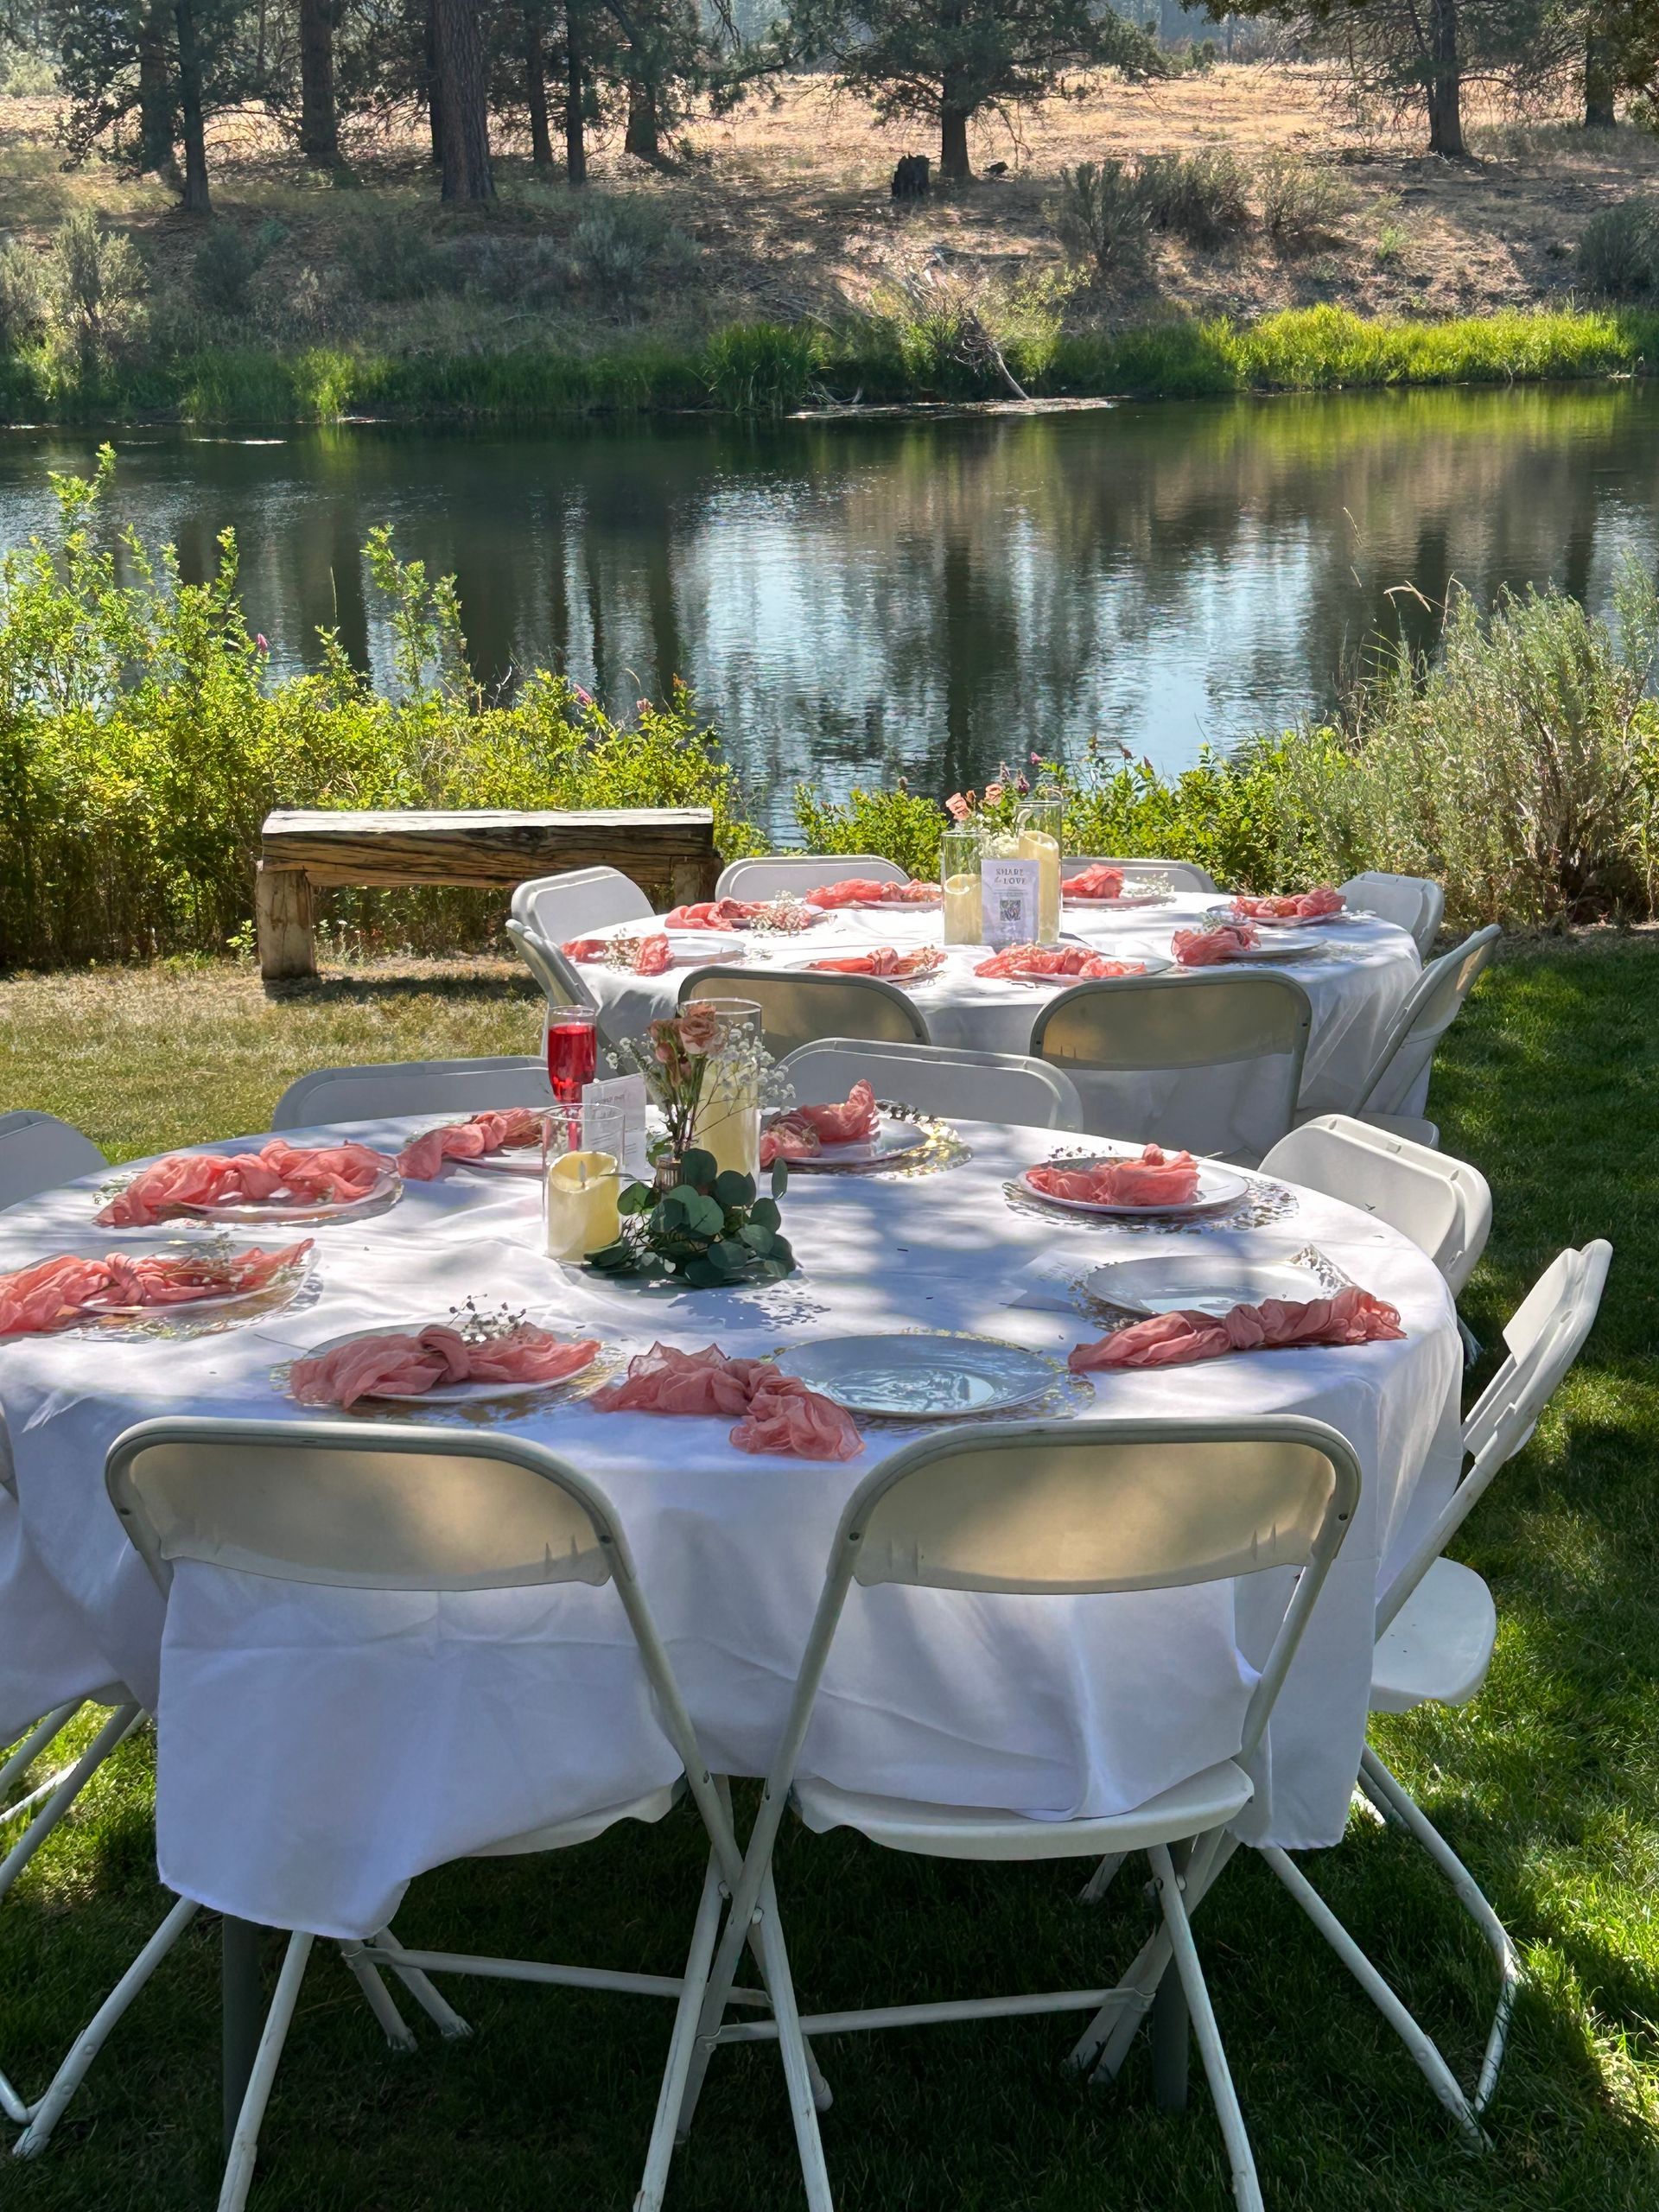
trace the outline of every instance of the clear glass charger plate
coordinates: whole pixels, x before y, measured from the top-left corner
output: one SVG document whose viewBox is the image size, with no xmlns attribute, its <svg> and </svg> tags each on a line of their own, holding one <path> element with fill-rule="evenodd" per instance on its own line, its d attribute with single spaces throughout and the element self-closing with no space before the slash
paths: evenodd
<svg viewBox="0 0 1659 2212">
<path fill-rule="evenodd" d="M 1147 1205 L 1072 1199 L 1050 1195 L 1029 1182 L 1030 1169 L 1021 1172 L 1019 1180 L 1026 1193 L 1039 1205 L 1059 1211 L 1109 1219 L 1140 1220 L 1179 1220 L 1207 1215 L 1236 1205 L 1250 1191 L 1249 1178 L 1236 1171 L 1202 1162 L 1198 1169 L 1198 1189 L 1192 1200 L 1175 1205 Z M 1043 1164 L 1067 1170 L 1076 1170 L 1135 1158 L 1134 1152 L 1103 1153 L 1089 1157 L 1058 1158 Z"/>
<path fill-rule="evenodd" d="M 828 1173 L 864 1171 L 911 1159 L 925 1149 L 934 1138 L 934 1128 L 926 1123 L 899 1119 L 882 1112 L 875 1137 L 827 1146 L 822 1153 L 787 1162 L 790 1173 Z"/>
<path fill-rule="evenodd" d="M 268 1318 L 294 1305 L 316 1281 L 314 1253 L 308 1252 L 276 1272 L 262 1285 L 172 1302 L 105 1305 L 84 1308 L 75 1319 L 46 1335 L 97 1334 L 125 1338 L 181 1338 L 218 1332 L 239 1323 Z M 177 1237 L 165 1242 L 150 1253 L 133 1253 L 133 1259 L 200 1257 L 229 1265 L 251 1248 L 220 1238 L 204 1240 Z"/>
<path fill-rule="evenodd" d="M 179 1209 L 184 1216 L 210 1223 L 262 1226 L 306 1225 L 354 1218 L 384 1211 L 402 1197 L 403 1181 L 395 1167 L 381 1172 L 371 1191 L 358 1199 L 308 1202 L 284 1199 L 277 1196 L 261 1201 L 242 1201 L 222 1205 L 187 1205 Z"/>
<path fill-rule="evenodd" d="M 1232 925 L 1244 924 L 1268 930 L 1307 930 L 1345 925 L 1373 918 L 1361 910 L 1345 908 L 1316 917 L 1239 917 L 1235 914 L 1230 904 L 1223 903 L 1205 908 L 1205 918 Z"/>
<path fill-rule="evenodd" d="M 1064 1371 L 1053 1358 L 1014 1344 L 969 1335 L 920 1332 L 843 1337 L 785 1347 L 774 1355 L 777 1366 L 856 1415 L 893 1420 L 926 1421 L 968 1418 L 1015 1410 L 1051 1392 Z"/>
<path fill-rule="evenodd" d="M 1173 1311 L 1194 1311 L 1220 1316 L 1239 1305 L 1258 1305 L 1267 1299 L 1299 1302 L 1328 1295 L 1340 1284 L 1332 1269 L 1318 1266 L 1319 1255 L 1310 1250 L 1289 1259 L 1257 1261 L 1243 1255 L 1216 1253 L 1166 1254 L 1110 1262 L 1090 1269 L 1078 1285 L 1090 1298 L 1139 1317 Z"/>
<path fill-rule="evenodd" d="M 1173 893 L 1163 889 L 1128 890 L 1116 899 L 1103 899 L 1069 893 L 1062 886 L 1062 907 L 1074 907 L 1094 915 L 1107 915 L 1121 912 L 1135 912 L 1173 903 Z"/>
<path fill-rule="evenodd" d="M 508 1398 L 543 1397 L 556 1392 L 578 1390 L 580 1386 L 591 1385 L 617 1363 L 617 1356 L 601 1346 L 584 1366 L 549 1382 L 506 1380 L 441 1384 L 422 1392 L 378 1391 L 365 1394 L 357 1403 L 402 1407 L 462 1407 Z M 416 1336 L 423 1327 L 453 1324 L 412 1320 L 345 1332 L 302 1351 L 274 1370 L 273 1380 L 289 1395 L 292 1368 L 301 1359 L 319 1357 L 363 1339 L 394 1334 Z M 532 1322 L 556 1334 L 551 1316 Z"/>
</svg>

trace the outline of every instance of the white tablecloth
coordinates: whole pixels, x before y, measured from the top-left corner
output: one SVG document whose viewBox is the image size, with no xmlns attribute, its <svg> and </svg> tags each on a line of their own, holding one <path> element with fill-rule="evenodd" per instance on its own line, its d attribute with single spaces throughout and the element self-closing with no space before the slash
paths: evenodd
<svg viewBox="0 0 1659 2212">
<path fill-rule="evenodd" d="M 0 1498 L 0 1734 L 58 1699 L 118 1677 L 158 1713 L 158 1836 L 162 1878 L 207 1903 L 262 1922 L 353 1935 L 383 1923 L 411 1876 L 462 1853 L 656 1785 L 674 1766 L 650 1713 L 613 1591 L 576 1586 L 434 1597 L 307 1589 L 191 1563 L 180 1568 L 165 1609 L 105 1500 L 102 1461 L 121 1429 L 166 1410 L 302 1419 L 272 1376 L 297 1351 L 372 1320 L 438 1319 L 463 1297 L 530 1305 L 632 1351 L 664 1339 L 755 1353 L 791 1338 L 926 1326 L 983 1332 L 1058 1353 L 1096 1330 L 1077 1315 L 1008 1306 L 1015 1272 L 1054 1249 L 1102 1259 L 1155 1249 L 1150 1238 L 1057 1227 L 1005 1203 L 1002 1180 L 1047 1149 L 1040 1133 L 968 1126 L 970 1162 L 917 1179 L 796 1179 L 785 1204 L 802 1272 L 766 1291 L 659 1297 L 597 1284 L 537 1255 L 535 1185 L 455 1171 L 374 1219 L 319 1230 L 320 1291 L 259 1325 L 186 1339 L 118 1343 L 79 1334 L 0 1344 L 0 1393 L 15 1454 L 16 1503 Z M 806 1768 L 841 1784 L 1056 1815 L 1118 1811 L 1233 1751 L 1270 1607 L 1265 1578 L 1176 1592 L 1077 1599 L 988 1597 L 885 1587 L 855 1592 L 806 1750 Z M 1265 1252 L 1312 1243 L 1402 1313 L 1403 1342 L 1240 1357 L 1198 1369 L 1101 1378 L 1093 1412 L 1135 1418 L 1288 1409 L 1328 1420 L 1351 1440 L 1365 1471 L 1363 1504 L 1274 1720 L 1253 1829 L 1293 1847 L 1338 1839 L 1363 1735 L 1378 1566 L 1444 1498 L 1454 1477 L 1459 1353 L 1450 1298 L 1427 1261 L 1370 1218 L 1308 1194 L 1291 1217 L 1247 1235 Z M 614 1499 L 706 1748 L 717 1770 L 763 1772 L 781 1724 L 839 1512 L 890 1439 L 872 1432 L 863 1459 L 833 1467 L 741 1455 L 720 1422 L 604 1414 L 576 1404 L 545 1408 L 517 1426 L 566 1454 Z M 105 1249 L 86 1185 L 0 1215 L 0 1268 L 65 1249 Z"/>
<path fill-rule="evenodd" d="M 1349 1110 L 1422 965 L 1409 932 L 1379 919 L 1365 919 L 1306 933 L 1319 945 L 1316 956 L 1283 967 L 1309 994 L 1313 1019 L 1299 1103 L 1308 1113 Z M 1179 1141 L 1212 1154 L 1258 1156 L 1277 1131 L 1262 1116 L 1264 1084 L 1249 1069 L 1222 1069 L 1200 1090 L 1186 1077 L 1080 1077 L 1080 1088 L 1101 1093 L 1101 1110 L 1090 1111 L 1085 1126 L 1145 1139 L 1169 1134 L 1170 1106 L 1179 1099 Z M 942 970 L 921 983 L 906 985 L 937 1045 L 1020 1054 L 1029 1050 L 1033 1023 L 1053 987 L 979 977 L 974 971 L 987 949 L 952 946 Z M 804 967 L 815 959 L 889 944 L 901 950 L 941 941 L 940 912 L 840 912 L 798 937 L 748 938 L 742 963 L 731 965 L 734 995 L 741 995 L 742 969 Z M 1066 908 L 1064 931 L 1111 956 L 1168 958 L 1173 930 L 1192 925 L 1218 903 L 1216 894 L 1183 893 L 1166 905 L 1107 918 L 1098 909 Z M 631 1034 L 674 1007 L 685 967 L 646 978 L 590 961 L 579 967 L 613 1035 Z M 1390 1110 L 1420 1115 L 1427 1087 L 1426 1075 L 1408 1098 L 1387 1102 Z M 594 934 L 635 936 L 649 925 L 636 921 Z"/>
</svg>

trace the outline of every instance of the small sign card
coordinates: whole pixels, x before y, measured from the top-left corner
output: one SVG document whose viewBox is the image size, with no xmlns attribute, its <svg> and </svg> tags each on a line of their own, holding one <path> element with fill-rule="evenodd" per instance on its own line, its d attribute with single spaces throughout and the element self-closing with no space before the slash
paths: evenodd
<svg viewBox="0 0 1659 2212">
<path fill-rule="evenodd" d="M 987 855 L 981 861 L 982 935 L 983 942 L 994 950 L 1034 940 L 1037 935 L 1039 864 L 1036 859 L 1003 858 Z"/>
<path fill-rule="evenodd" d="M 620 1106 L 623 1115 L 624 1169 L 639 1177 L 647 1173 L 646 1141 L 646 1092 L 644 1075 L 637 1073 L 612 1078 L 595 1080 L 582 1086 L 582 1106 Z"/>
</svg>

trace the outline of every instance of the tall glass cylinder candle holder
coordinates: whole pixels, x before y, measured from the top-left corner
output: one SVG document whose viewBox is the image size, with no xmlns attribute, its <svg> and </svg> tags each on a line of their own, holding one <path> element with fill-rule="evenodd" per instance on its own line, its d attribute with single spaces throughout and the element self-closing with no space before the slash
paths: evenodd
<svg viewBox="0 0 1659 2212">
<path fill-rule="evenodd" d="M 625 1130 L 624 1113 L 620 1105 L 561 1105 L 547 1116 L 544 1125 L 543 1166 L 545 1249 L 550 1258 L 575 1262 L 616 1242 L 620 1233 L 618 1199 L 621 1185 Z"/>
<path fill-rule="evenodd" d="M 692 1006 L 709 1008 L 717 1020 L 717 1033 L 707 1053 L 690 1133 L 692 1146 L 713 1155 L 718 1173 L 731 1171 L 758 1178 L 760 1171 L 761 1008 L 753 1002 L 732 997 L 695 1000 Z"/>
<path fill-rule="evenodd" d="M 1046 945 L 1058 943 L 1060 935 L 1062 834 L 1064 800 L 1059 792 L 1039 789 L 1020 802 L 1015 817 L 1019 857 L 1035 860 L 1039 867 L 1037 941 Z"/>
<path fill-rule="evenodd" d="M 958 826 L 943 832 L 940 846 L 940 870 L 943 895 L 943 941 L 947 944 L 979 944 L 982 940 L 980 866 L 982 842 L 978 830 Z"/>
</svg>

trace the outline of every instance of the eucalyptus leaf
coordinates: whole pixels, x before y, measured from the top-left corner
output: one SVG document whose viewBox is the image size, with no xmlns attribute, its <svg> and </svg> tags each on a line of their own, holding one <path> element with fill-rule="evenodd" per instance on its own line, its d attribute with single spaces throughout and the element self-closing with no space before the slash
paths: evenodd
<svg viewBox="0 0 1659 2212">
<path fill-rule="evenodd" d="M 680 1163 L 680 1172 L 683 1182 L 693 1185 L 700 1192 L 709 1191 L 715 1184 L 719 1172 L 717 1162 L 713 1154 L 701 1148 L 693 1148 L 683 1154 Z"/>
<path fill-rule="evenodd" d="M 725 1211 L 712 1197 L 696 1197 L 687 1208 L 688 1227 L 693 1234 L 709 1238 L 719 1237 L 726 1227 Z"/>
<path fill-rule="evenodd" d="M 770 1187 L 772 1199 L 781 1198 L 788 1186 L 788 1170 L 786 1161 L 780 1156 L 774 1160 L 771 1173 Z"/>
<path fill-rule="evenodd" d="M 646 1183 L 636 1181 L 626 1185 L 618 1197 L 618 1211 L 623 1217 L 629 1217 L 649 1212 L 656 1202 L 656 1194 L 653 1187 Z"/>
<path fill-rule="evenodd" d="M 728 1211 L 750 1206 L 755 1199 L 755 1186 L 752 1178 L 738 1171 L 726 1169 L 716 1178 L 713 1188 L 713 1198 L 722 1209 Z"/>
<path fill-rule="evenodd" d="M 683 1271 L 685 1280 L 690 1287 L 697 1288 L 716 1288 L 727 1287 L 728 1278 L 724 1271 L 704 1258 L 698 1258 L 689 1262 Z"/>
<path fill-rule="evenodd" d="M 772 1198 L 761 1198 L 755 1200 L 749 1209 L 749 1219 L 753 1224 L 775 1232 L 780 1225 L 781 1215 L 779 1208 Z"/>
<path fill-rule="evenodd" d="M 737 1229 L 736 1235 L 745 1247 L 759 1257 L 767 1257 L 776 1243 L 774 1231 L 752 1219 Z"/>
<path fill-rule="evenodd" d="M 652 1234 L 671 1236 L 687 1228 L 690 1221 L 690 1207 L 699 1203 L 696 1194 L 683 1186 L 677 1187 L 660 1201 L 652 1217 Z"/>
</svg>

